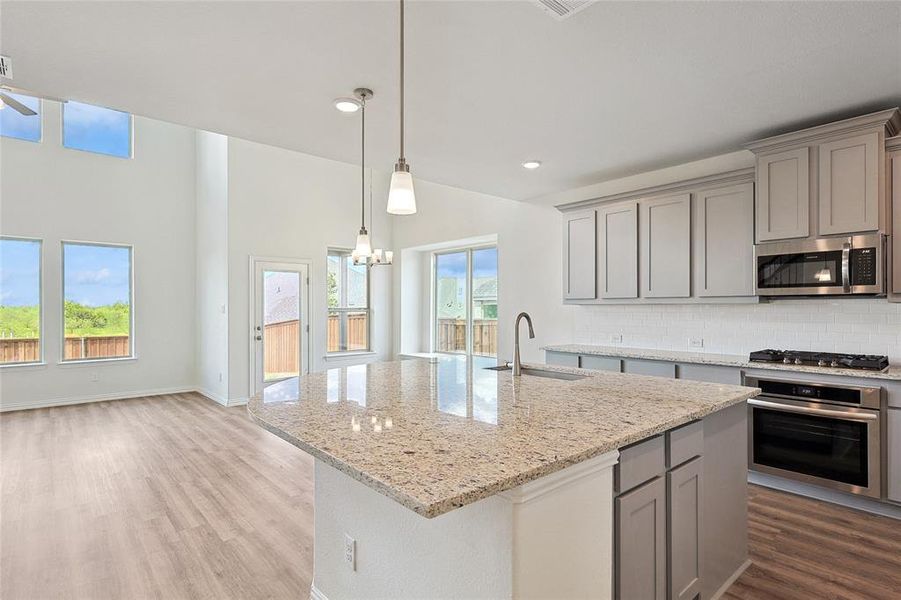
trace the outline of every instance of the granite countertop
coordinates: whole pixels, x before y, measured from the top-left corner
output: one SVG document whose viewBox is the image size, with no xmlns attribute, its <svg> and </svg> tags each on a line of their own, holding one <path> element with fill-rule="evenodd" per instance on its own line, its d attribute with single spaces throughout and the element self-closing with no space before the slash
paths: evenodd
<svg viewBox="0 0 901 600">
<path fill-rule="evenodd" d="M 251 399 L 246 410 L 264 428 L 424 517 L 434 517 L 739 403 L 760 392 L 752 388 L 624 374 L 540 366 L 551 370 L 588 375 L 584 379 L 567 381 L 528 376 L 514 378 L 510 371 L 485 370 L 496 363 L 495 359 L 448 357 L 432 362 L 425 360 L 379 362 L 328 370 L 273 384 Z"/>
<path fill-rule="evenodd" d="M 778 363 L 752 362 L 747 356 L 709 353 L 650 349 L 582 344 L 545 345 L 541 349 L 547 351 L 626 358 L 630 358 L 746 368 L 808 373 L 901 381 L 901 366 L 890 366 L 887 370 L 879 371 L 799 365 L 789 365 Z"/>
</svg>

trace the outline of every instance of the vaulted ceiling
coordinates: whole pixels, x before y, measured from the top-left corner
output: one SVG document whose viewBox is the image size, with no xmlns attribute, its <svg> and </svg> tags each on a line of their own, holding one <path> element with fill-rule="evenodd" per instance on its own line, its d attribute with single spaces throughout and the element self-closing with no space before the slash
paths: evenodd
<svg viewBox="0 0 901 600">
<path fill-rule="evenodd" d="M 408 1 L 407 12 L 407 156 L 416 177 L 515 199 L 529 200 L 557 191 L 732 150 L 753 138 L 901 103 L 901 3 L 600 2 L 560 23 L 531 2 Z M 0 50 L 14 59 L 14 85 L 52 96 L 76 99 L 347 162 L 358 162 L 358 117 L 339 114 L 331 102 L 362 84 L 376 90 L 367 112 L 373 167 L 390 170 L 398 152 L 398 7 L 396 2 L 1 2 L 0 7 Z M 544 161 L 539 171 L 525 171 L 520 162 L 534 158 Z"/>
</svg>

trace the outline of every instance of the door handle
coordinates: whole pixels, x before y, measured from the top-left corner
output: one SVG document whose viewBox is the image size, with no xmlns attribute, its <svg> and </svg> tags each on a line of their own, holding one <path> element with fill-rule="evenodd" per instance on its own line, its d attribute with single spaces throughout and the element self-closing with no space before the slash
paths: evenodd
<svg viewBox="0 0 901 600">
<path fill-rule="evenodd" d="M 260 335 L 256 335 L 255 338 L 257 341 L 261 341 L 262 340 L 262 336 Z"/>
<path fill-rule="evenodd" d="M 848 241 L 842 244 L 842 259 L 841 257 L 842 264 L 841 266 L 843 293 L 850 293 L 851 284 L 850 277 L 850 255 L 851 245 Z"/>
<path fill-rule="evenodd" d="M 865 413 L 805 407 L 790 405 L 751 398 L 746 401 L 749 405 L 781 411 L 802 414 L 808 414 L 829 417 L 846 420 L 857 421 L 877 421 L 878 415 L 869 412 Z"/>
</svg>

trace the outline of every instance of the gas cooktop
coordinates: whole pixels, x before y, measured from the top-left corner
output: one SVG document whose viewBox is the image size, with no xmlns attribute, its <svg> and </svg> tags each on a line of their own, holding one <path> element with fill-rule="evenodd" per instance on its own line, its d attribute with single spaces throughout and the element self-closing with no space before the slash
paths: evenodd
<svg viewBox="0 0 901 600">
<path fill-rule="evenodd" d="M 750 362 L 764 362 L 826 367 L 882 371 L 889 367 L 888 357 L 883 355 L 865 355 L 817 352 L 782 350 L 767 349 L 750 353 Z"/>
</svg>

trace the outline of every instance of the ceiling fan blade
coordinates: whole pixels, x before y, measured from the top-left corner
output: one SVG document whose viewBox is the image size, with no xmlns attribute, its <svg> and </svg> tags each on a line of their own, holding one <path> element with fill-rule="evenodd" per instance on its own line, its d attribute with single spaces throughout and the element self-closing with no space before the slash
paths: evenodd
<svg viewBox="0 0 901 600">
<path fill-rule="evenodd" d="M 25 116 L 34 116 L 38 113 L 26 106 L 5 93 L 0 92 L 0 99 L 2 99 L 3 103 L 14 110 Z"/>
</svg>

